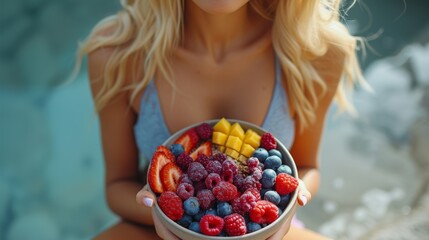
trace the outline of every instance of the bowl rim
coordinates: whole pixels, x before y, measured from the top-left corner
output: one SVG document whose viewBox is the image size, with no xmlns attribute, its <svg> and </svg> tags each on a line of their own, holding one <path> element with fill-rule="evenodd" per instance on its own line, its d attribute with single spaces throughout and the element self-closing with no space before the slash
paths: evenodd
<svg viewBox="0 0 429 240">
<path fill-rule="evenodd" d="M 243 239 L 244 236 L 250 238 L 259 234 L 260 230 L 254 232 L 239 236 L 210 236 L 195 232 L 188 229 L 180 225 L 176 222 L 170 219 L 161 209 L 158 204 L 157 200 L 155 198 L 154 205 L 156 211 L 162 215 L 165 220 L 171 225 L 184 229 L 182 230 L 194 237 L 202 237 L 206 239 L 222 240 L 227 239 L 235 240 L 238 239 Z M 173 139 L 177 139 L 181 135 L 187 131 L 203 123 L 207 123 L 211 125 L 221 120 L 222 118 L 218 119 L 211 119 L 203 121 L 190 125 L 179 130 L 173 133 L 161 145 L 166 146 L 171 143 Z M 284 220 L 285 216 L 294 208 L 296 208 L 298 191 L 296 189 L 291 196 L 291 197 L 287 206 L 283 211 L 280 217 L 279 217 L 273 222 L 268 225 L 276 225 L 280 221 Z M 238 123 L 242 126 L 245 125 L 250 126 L 251 130 L 256 130 L 260 133 L 270 132 L 257 125 L 246 121 L 235 119 L 227 118 L 223 118 L 232 123 Z M 289 159 L 290 159 L 293 177 L 298 178 L 298 173 L 297 168 L 295 162 L 290 153 L 288 149 L 274 136 L 278 145 L 283 149 Z M 146 179 L 148 187 L 147 188 L 150 192 L 156 196 L 156 192 L 155 194 L 148 183 L 148 179 Z M 148 171 L 152 162 L 152 161 L 149 162 Z"/>
</svg>

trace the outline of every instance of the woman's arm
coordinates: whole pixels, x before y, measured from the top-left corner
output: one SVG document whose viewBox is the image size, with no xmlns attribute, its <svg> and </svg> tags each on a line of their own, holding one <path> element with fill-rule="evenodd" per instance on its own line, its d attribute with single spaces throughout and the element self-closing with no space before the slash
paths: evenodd
<svg viewBox="0 0 429 240">
<path fill-rule="evenodd" d="M 314 61 L 313 65 L 324 80 L 327 86 L 326 92 L 320 100 L 318 106 L 315 110 L 316 120 L 308 125 L 303 131 L 300 131 L 301 125 L 297 122 L 296 129 L 295 140 L 291 149 L 291 153 L 297 165 L 300 179 L 302 179 L 311 195 L 314 195 L 318 190 L 320 181 L 319 166 L 319 149 L 325 123 L 326 114 L 336 93 L 343 69 L 344 56 L 335 47 L 331 46 L 328 52 L 322 57 Z"/>
<path fill-rule="evenodd" d="M 136 193 L 144 186 L 139 181 L 138 152 L 134 138 L 133 127 L 136 120 L 136 115 L 129 105 L 128 94 L 122 92 L 118 97 L 114 98 L 108 105 L 99 112 L 99 117 L 105 166 L 106 199 L 111 210 L 123 218 L 132 221 L 143 224 L 153 225 L 153 221 L 150 208 L 143 207 L 137 204 L 136 200 Z M 112 53 L 113 49 L 102 48 L 90 53 L 88 57 L 88 67 L 89 75 L 93 96 L 96 96 L 101 89 L 103 80 L 103 74 L 107 61 Z"/>
</svg>

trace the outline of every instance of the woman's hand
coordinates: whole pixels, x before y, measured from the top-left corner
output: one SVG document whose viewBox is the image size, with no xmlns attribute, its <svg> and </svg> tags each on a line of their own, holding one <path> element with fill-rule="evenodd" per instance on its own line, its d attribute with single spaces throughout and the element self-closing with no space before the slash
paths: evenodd
<svg viewBox="0 0 429 240">
<path fill-rule="evenodd" d="M 308 190 L 304 182 L 300 179 L 298 179 L 299 184 L 298 187 L 298 196 L 297 201 L 300 206 L 305 206 L 311 199 L 311 194 Z M 267 239 L 268 240 L 282 240 L 289 230 L 290 225 L 292 220 L 292 215 L 289 220 L 284 222 L 277 232 Z M 296 208 L 295 208 L 291 210 L 293 214 L 295 214 Z"/>
<path fill-rule="evenodd" d="M 154 208 L 152 208 L 153 204 L 156 199 L 154 195 L 150 192 L 148 190 L 148 186 L 146 185 L 137 193 L 136 198 L 137 203 L 138 203 L 146 207 L 151 207 L 152 209 L 152 215 L 155 228 L 157 235 L 161 238 L 167 240 L 178 240 L 180 239 L 176 236 L 164 226 L 154 211 Z"/>
</svg>

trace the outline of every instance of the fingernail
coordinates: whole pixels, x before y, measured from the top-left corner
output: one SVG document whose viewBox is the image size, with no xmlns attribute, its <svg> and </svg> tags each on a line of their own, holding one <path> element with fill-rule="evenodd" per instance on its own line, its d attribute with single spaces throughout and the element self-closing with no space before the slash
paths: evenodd
<svg viewBox="0 0 429 240">
<path fill-rule="evenodd" d="M 143 200 L 144 205 L 148 207 L 152 207 L 153 203 L 153 200 L 150 198 L 144 197 Z"/>
<path fill-rule="evenodd" d="M 302 195 L 299 197 L 302 203 L 302 206 L 305 206 L 306 205 L 308 200 L 307 200 L 306 196 Z"/>
</svg>

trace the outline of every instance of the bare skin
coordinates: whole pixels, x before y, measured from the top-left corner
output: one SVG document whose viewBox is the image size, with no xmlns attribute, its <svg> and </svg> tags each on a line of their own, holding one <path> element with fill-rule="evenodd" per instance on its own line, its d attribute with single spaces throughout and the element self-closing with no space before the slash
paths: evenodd
<svg viewBox="0 0 429 240">
<path fill-rule="evenodd" d="M 174 51 L 170 59 L 176 90 L 160 74 L 156 74 L 155 80 L 166 125 L 172 133 L 188 125 L 208 119 L 224 117 L 240 119 L 261 125 L 268 110 L 275 82 L 274 61 L 274 54 L 271 42 L 270 23 L 257 16 L 245 5 L 232 13 L 216 17 L 203 10 L 191 1 L 186 2 L 185 38 L 182 44 Z M 138 171 L 138 152 L 134 138 L 133 127 L 138 115 L 141 92 L 130 107 L 129 100 L 130 92 L 120 95 L 99 113 L 106 174 L 106 197 L 110 208 L 124 220 L 100 234 L 95 239 L 136 239 L 178 239 L 167 230 L 152 213 L 152 209 L 143 205 L 143 197 L 154 198 L 147 191 L 141 190 L 144 186 Z M 328 91 L 322 98 L 316 111 L 317 120 L 300 133 L 298 122 L 291 152 L 299 170 L 299 175 L 305 184 L 300 184 L 300 195 L 305 197 L 298 200 L 299 205 L 304 205 L 316 192 L 319 186 L 318 153 L 326 112 L 332 100 L 340 78 L 342 57 L 332 48 L 326 55 L 314 61 L 314 66 L 324 78 L 328 86 Z M 101 86 L 98 80 L 102 75 L 106 61 L 116 47 L 97 49 L 89 55 L 88 64 L 93 94 L 97 94 Z M 285 237 L 286 230 L 280 231 L 269 239 L 286 239 L 326 239 L 309 230 L 292 227 Z M 145 73 L 139 72 L 133 76 L 140 77 Z M 294 106 L 290 106 L 292 117 L 294 114 Z M 130 76 L 128 81 L 134 81 Z"/>
</svg>

